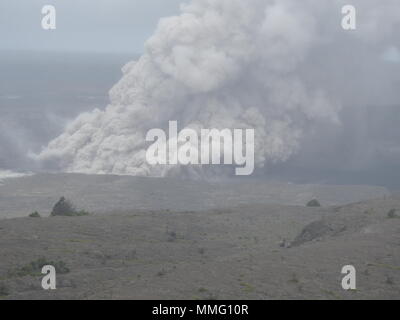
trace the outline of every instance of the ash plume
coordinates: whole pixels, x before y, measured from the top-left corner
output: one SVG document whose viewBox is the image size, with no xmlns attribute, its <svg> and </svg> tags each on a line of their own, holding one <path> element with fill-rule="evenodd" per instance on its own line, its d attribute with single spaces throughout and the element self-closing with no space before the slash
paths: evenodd
<svg viewBox="0 0 400 320">
<path fill-rule="evenodd" d="M 177 175 L 202 176 L 208 171 L 206 167 L 152 166 L 146 162 L 145 156 L 148 145 L 145 141 L 146 133 L 153 128 L 166 129 L 170 120 L 177 120 L 181 130 L 185 128 L 246 129 L 255 129 L 256 139 L 256 166 L 260 168 L 273 164 L 287 161 L 301 149 L 303 141 L 318 128 L 341 127 L 340 113 L 346 98 L 331 88 L 331 82 L 317 81 L 310 78 L 309 74 L 316 74 L 316 79 L 330 76 L 323 73 L 331 68 L 340 67 L 341 61 L 322 59 L 322 65 L 313 63 L 315 51 L 334 52 L 340 49 L 339 36 L 348 39 L 345 43 L 364 56 L 365 43 L 377 46 L 395 32 L 395 26 L 399 23 L 398 2 L 389 0 L 383 4 L 370 1 L 353 1 L 365 19 L 359 19 L 359 31 L 346 33 L 341 28 L 341 8 L 346 1 L 294 0 L 194 0 L 187 4 L 182 4 L 180 16 L 162 18 L 153 36 L 146 42 L 144 54 L 136 61 L 129 62 L 123 69 L 123 78 L 110 90 L 110 104 L 103 110 L 98 109 L 82 114 L 67 126 L 64 132 L 48 144 L 36 158 L 42 162 L 55 164 L 61 171 L 100 174 L 121 174 L 141 176 L 162 176 Z M 224 174 L 224 169 L 214 168 L 217 174 Z M 369 66 L 367 61 L 361 68 Z"/>
</svg>

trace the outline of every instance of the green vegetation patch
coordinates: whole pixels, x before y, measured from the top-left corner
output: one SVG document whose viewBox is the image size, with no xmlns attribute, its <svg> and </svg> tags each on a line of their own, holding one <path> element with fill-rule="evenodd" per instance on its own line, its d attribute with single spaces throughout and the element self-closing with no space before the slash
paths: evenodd
<svg viewBox="0 0 400 320">
<path fill-rule="evenodd" d="M 43 257 L 31 262 L 20 268 L 14 270 L 10 270 L 8 274 L 9 277 L 22 277 L 30 275 L 31 276 L 35 276 L 40 275 L 43 267 L 47 265 L 53 266 L 58 274 L 65 274 L 70 272 L 70 269 L 66 265 L 65 261 L 50 261 Z"/>
</svg>

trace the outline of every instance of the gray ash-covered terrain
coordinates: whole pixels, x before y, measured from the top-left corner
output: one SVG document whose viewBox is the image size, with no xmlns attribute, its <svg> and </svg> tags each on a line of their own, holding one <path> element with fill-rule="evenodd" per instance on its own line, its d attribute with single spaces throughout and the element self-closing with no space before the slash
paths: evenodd
<svg viewBox="0 0 400 320">
<path fill-rule="evenodd" d="M 301 186 L 275 184 L 275 188 L 250 183 L 224 188 L 215 183 L 195 182 L 178 183 L 178 180 L 152 180 L 124 177 L 88 177 L 72 175 L 38 176 L 6 180 L 1 189 L 1 213 L 3 217 L 18 216 L 25 212 L 25 218 L 0 219 L 0 295 L 2 299 L 284 299 L 398 299 L 400 295 L 400 196 L 388 194 L 384 189 L 367 187 Z M 47 217 L 50 210 L 61 194 L 93 213 L 89 216 L 77 217 Z M 57 270 L 57 290 L 47 292 L 41 288 L 40 266 L 44 264 L 54 264 Z M 354 265 L 357 270 L 357 291 L 343 291 L 341 268 L 346 265 Z M 305 207 L 308 197 L 318 198 L 324 207 Z M 33 210 L 39 211 L 43 218 L 30 218 L 26 216 Z M 374 200 L 358 201 L 353 198 L 369 197 Z M 353 204 L 346 204 L 346 197 L 354 199 Z M 151 192 L 144 201 L 140 202 L 141 196 Z"/>
</svg>

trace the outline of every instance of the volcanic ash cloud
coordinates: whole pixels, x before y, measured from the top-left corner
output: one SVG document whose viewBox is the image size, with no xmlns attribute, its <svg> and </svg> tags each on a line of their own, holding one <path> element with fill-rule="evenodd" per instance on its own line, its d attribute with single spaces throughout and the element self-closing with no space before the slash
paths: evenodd
<svg viewBox="0 0 400 320">
<path fill-rule="evenodd" d="M 82 114 L 70 124 L 61 135 L 49 143 L 38 156 L 40 161 L 56 163 L 60 171 L 105 174 L 122 174 L 142 176 L 161 176 L 185 174 L 203 175 L 205 167 L 185 168 L 177 166 L 152 166 L 147 164 L 145 156 L 149 144 L 145 142 L 146 133 L 153 128 L 167 129 L 169 120 L 177 120 L 181 130 L 185 128 L 248 129 L 255 129 L 256 141 L 256 166 L 261 167 L 273 163 L 286 161 L 300 148 L 302 139 L 316 123 L 339 124 L 338 113 L 340 106 L 337 98 L 331 98 L 321 83 L 305 84 L 298 70 L 304 67 L 311 52 L 322 43 L 328 43 L 330 35 L 326 27 L 320 28 L 327 11 L 332 10 L 331 6 L 320 1 L 216 0 L 194 0 L 189 4 L 183 5 L 179 16 L 161 19 L 154 35 L 146 42 L 144 54 L 136 61 L 128 63 L 123 69 L 124 76 L 110 91 L 110 104 L 104 109 Z"/>
</svg>

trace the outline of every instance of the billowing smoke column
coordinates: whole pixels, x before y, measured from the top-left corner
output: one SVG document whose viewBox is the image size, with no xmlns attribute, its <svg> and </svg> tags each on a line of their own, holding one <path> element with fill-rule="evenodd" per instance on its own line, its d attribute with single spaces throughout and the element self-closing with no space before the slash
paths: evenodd
<svg viewBox="0 0 400 320">
<path fill-rule="evenodd" d="M 203 175 L 207 169 L 203 167 L 151 166 L 146 162 L 145 156 L 148 145 L 145 140 L 148 130 L 155 128 L 167 128 L 169 120 L 177 120 L 180 128 L 255 129 L 256 139 L 256 166 L 262 167 L 271 163 L 286 161 L 300 148 L 303 137 L 317 124 L 340 125 L 338 114 L 340 107 L 339 99 L 331 97 L 322 83 L 310 83 L 303 80 L 300 70 L 305 68 L 314 49 L 320 45 L 329 43 L 333 35 L 326 31 L 334 24 L 334 29 L 341 29 L 340 5 L 330 5 L 330 1 L 312 0 L 305 1 L 289 0 L 194 0 L 183 6 L 181 16 L 162 19 L 155 33 L 146 43 L 145 52 L 138 61 L 128 63 L 123 69 L 124 76 L 110 92 L 110 105 L 105 109 L 82 114 L 68 126 L 63 134 L 51 142 L 37 158 L 44 161 L 55 161 L 62 171 L 103 174 L 123 174 L 143 176 L 162 176 L 184 174 Z M 330 21 L 327 17 L 333 16 L 335 21 Z"/>
</svg>

